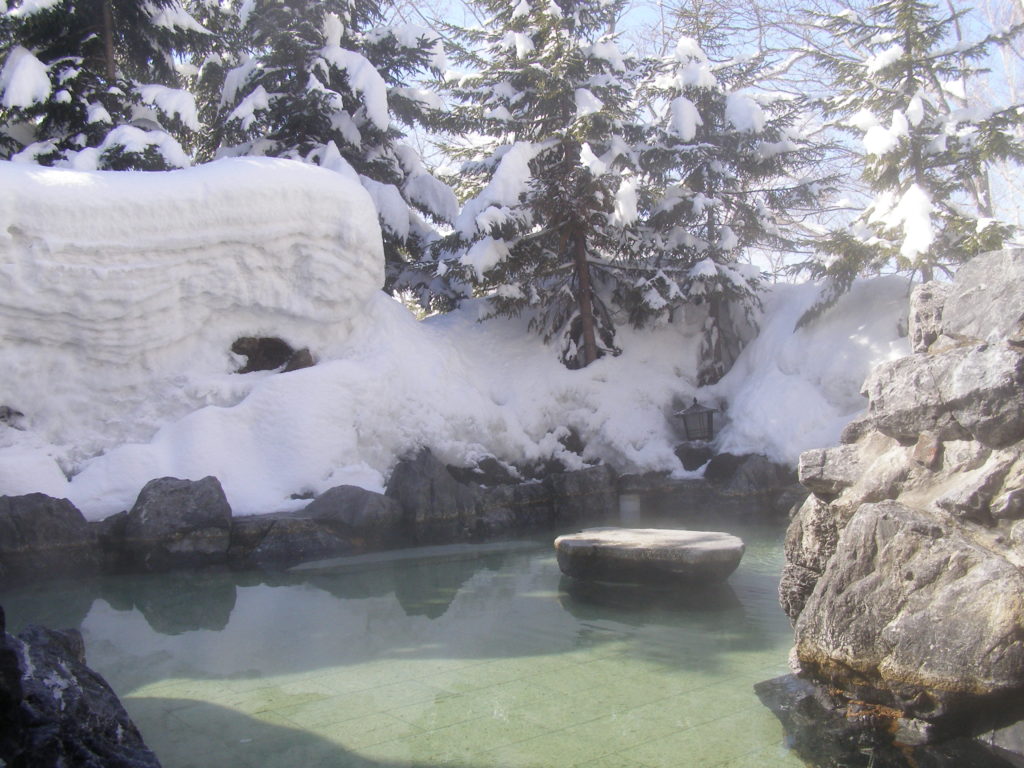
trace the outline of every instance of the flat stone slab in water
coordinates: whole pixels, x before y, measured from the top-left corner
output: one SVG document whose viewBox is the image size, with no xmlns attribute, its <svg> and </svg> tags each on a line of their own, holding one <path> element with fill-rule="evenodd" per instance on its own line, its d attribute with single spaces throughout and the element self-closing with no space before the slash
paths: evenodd
<svg viewBox="0 0 1024 768">
<path fill-rule="evenodd" d="M 555 542 L 558 564 L 563 573 L 576 579 L 615 582 L 664 582 L 711 583 L 723 581 L 736 569 L 745 550 L 742 539 L 727 533 L 668 529 L 639 529 L 607 527 L 587 529 L 581 532 L 558 537 Z"/>
</svg>

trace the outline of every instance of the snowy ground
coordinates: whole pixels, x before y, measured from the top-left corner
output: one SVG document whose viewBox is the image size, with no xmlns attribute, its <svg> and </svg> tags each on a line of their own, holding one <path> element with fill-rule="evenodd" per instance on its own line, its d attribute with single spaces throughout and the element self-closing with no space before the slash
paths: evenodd
<svg viewBox="0 0 1024 768">
<path fill-rule="evenodd" d="M 72 172 L 0 163 L 0 403 L 24 413 L 14 428 L 0 423 L 0 495 L 40 491 L 69 498 L 93 520 L 130 507 L 143 483 L 158 476 L 218 476 L 237 515 L 301 507 L 290 495 L 351 483 L 379 491 L 398 456 L 420 445 L 430 446 L 446 461 L 463 465 L 488 454 L 510 462 L 557 455 L 578 463 L 557 440 L 572 427 L 587 444 L 585 459 L 604 459 L 620 470 L 682 470 L 672 451 L 681 436 L 672 412 L 695 396 L 726 411 L 718 441 L 720 450 L 760 453 L 792 463 L 803 449 L 834 443 L 843 425 L 864 406 L 859 387 L 872 364 L 908 353 L 899 331 L 906 308 L 906 283 L 894 278 L 861 283 L 813 327 L 793 333 L 795 321 L 816 298 L 815 286 L 780 286 L 766 298 L 761 332 L 723 382 L 695 393 L 693 381 L 699 337 L 700 312 L 654 331 L 622 330 L 617 340 L 624 353 L 569 372 L 521 321 L 476 322 L 479 305 L 423 322 L 379 291 L 383 270 L 380 237 L 371 201 L 354 176 L 276 160 L 232 160 L 168 174 Z M 233 374 L 241 361 L 228 350 L 235 337 L 272 334 L 313 351 L 319 365 L 292 373 Z"/>
</svg>

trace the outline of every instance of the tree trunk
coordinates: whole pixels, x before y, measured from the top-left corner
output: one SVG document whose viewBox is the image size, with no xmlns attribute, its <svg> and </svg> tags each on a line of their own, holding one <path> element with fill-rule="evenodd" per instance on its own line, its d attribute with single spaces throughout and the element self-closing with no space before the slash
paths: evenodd
<svg viewBox="0 0 1024 768">
<path fill-rule="evenodd" d="M 573 235 L 574 241 L 574 258 L 578 289 L 577 298 L 582 328 L 583 352 L 583 368 L 598 358 L 595 331 L 595 324 L 591 299 L 591 289 L 589 271 L 586 256 L 586 248 L 585 239 L 581 228 L 576 227 Z"/>
<path fill-rule="evenodd" d="M 103 20 L 103 33 L 105 56 L 106 74 L 108 81 L 113 81 L 116 77 L 116 70 L 113 28 L 114 30 L 112 0 L 103 0 L 102 10 Z"/>
</svg>

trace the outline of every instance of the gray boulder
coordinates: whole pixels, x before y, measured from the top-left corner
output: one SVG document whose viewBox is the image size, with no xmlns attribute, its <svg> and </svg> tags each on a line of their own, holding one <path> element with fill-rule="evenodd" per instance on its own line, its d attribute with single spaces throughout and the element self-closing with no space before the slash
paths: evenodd
<svg viewBox="0 0 1024 768">
<path fill-rule="evenodd" d="M 1002 554 L 967 536 L 939 525 L 931 515 L 893 501 L 862 505 L 840 535 L 835 550 L 795 625 L 796 655 L 803 670 L 848 690 L 865 688 L 890 693 L 894 704 L 911 715 L 934 719 L 969 707 L 978 700 L 996 698 L 1024 689 L 1024 571 Z"/>
<path fill-rule="evenodd" d="M 548 528 L 554 525 L 569 525 L 612 521 L 618 518 L 618 492 L 616 475 L 609 466 L 600 465 L 580 470 L 550 472 L 543 480 L 486 487 L 473 483 L 461 482 L 456 476 L 465 479 L 466 474 L 457 470 L 455 474 L 425 448 L 397 464 L 387 485 L 386 496 L 401 508 L 404 529 L 416 543 L 445 543 Z"/>
<path fill-rule="evenodd" d="M 321 523 L 297 513 L 276 513 L 264 515 L 235 517 L 232 521 L 229 561 L 236 566 L 266 568 L 285 568 L 304 562 L 348 554 L 353 551 L 351 542 Z"/>
<path fill-rule="evenodd" d="M 526 482 L 507 485 L 500 485 L 481 489 L 477 504 L 477 514 L 478 528 L 483 536 L 492 536 L 522 532 L 548 529 L 554 525 L 555 515 L 551 491 L 544 482 Z"/>
<path fill-rule="evenodd" d="M 149 570 L 202 566 L 226 562 L 230 539 L 232 512 L 218 480 L 211 476 L 198 481 L 193 481 L 167 477 L 150 481 L 144 486 L 124 523 L 124 545 L 128 562 L 134 567 Z"/>
<path fill-rule="evenodd" d="M 406 542 L 402 508 L 394 499 L 354 486 L 338 486 L 323 493 L 300 511 L 232 518 L 229 558 L 234 565 L 282 568 L 305 562 L 386 547 Z"/>
<path fill-rule="evenodd" d="M 582 523 L 610 522 L 618 519 L 618 492 L 615 472 L 608 465 L 600 465 L 584 469 L 550 474 L 544 484 L 550 491 L 554 522 L 558 525 L 572 525 Z"/>
<path fill-rule="evenodd" d="M 104 679 L 86 666 L 82 636 L 75 630 L 59 632 L 39 627 L 30 627 L 15 638 L 0 631 L 0 726 L 0 764 L 36 768 L 159 768 L 159 761 L 146 745 L 115 694 Z"/>
<path fill-rule="evenodd" d="M 620 528 L 606 527 L 587 529 L 579 533 L 560 536 L 554 542 L 558 564 L 565 575 L 582 580 L 627 583 L 651 583 L 680 582 L 691 584 L 710 584 L 724 581 L 738 566 L 744 551 L 743 540 L 727 533 L 683 530 Z"/>
<path fill-rule="evenodd" d="M 464 539 L 472 535 L 475 524 L 477 487 L 459 483 L 429 449 L 423 448 L 413 456 L 399 461 L 393 471 L 386 490 L 386 495 L 395 502 L 402 511 L 404 523 L 417 543 L 446 543 Z"/>
<path fill-rule="evenodd" d="M 1021 339 L 1024 325 L 1024 250 L 1008 249 L 975 257 L 960 267 L 942 309 L 942 329 L 944 334 L 958 340 Z"/>
<path fill-rule="evenodd" d="M 9 581 L 37 578 L 42 574 L 53 575 L 83 574 L 97 571 L 100 566 L 100 556 L 95 534 L 79 510 L 66 499 L 55 499 L 40 493 L 19 496 L 0 496 L 0 578 Z"/>
<path fill-rule="evenodd" d="M 835 550 L 839 531 L 839 522 L 831 506 L 812 495 L 807 498 L 788 527 L 784 546 L 785 562 L 779 588 L 780 603 L 791 620 L 795 622 Z"/>
<path fill-rule="evenodd" d="M 868 414 L 875 429 L 898 439 L 916 441 L 921 432 L 932 432 L 941 440 L 974 439 L 989 447 L 1001 447 L 1024 438 L 1024 350 L 1005 341 L 952 348 L 937 354 L 913 355 L 880 365 L 870 373 L 864 388 L 869 400 Z"/>
<path fill-rule="evenodd" d="M 854 485 L 862 473 L 859 452 L 855 445 L 843 445 L 834 448 L 806 451 L 800 457 L 798 467 L 799 482 L 814 494 L 821 496 L 834 496 L 843 489 Z"/>
<path fill-rule="evenodd" d="M 352 542 L 356 548 L 376 547 L 398 543 L 402 538 L 403 511 L 401 505 L 393 498 L 354 486 L 345 485 L 329 489 L 307 505 L 301 514 L 322 524 L 340 536 Z"/>
</svg>

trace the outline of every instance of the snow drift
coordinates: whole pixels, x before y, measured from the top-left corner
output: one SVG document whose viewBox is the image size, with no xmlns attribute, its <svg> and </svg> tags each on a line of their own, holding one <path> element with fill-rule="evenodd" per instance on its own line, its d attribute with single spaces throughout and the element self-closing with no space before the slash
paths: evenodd
<svg viewBox="0 0 1024 768">
<path fill-rule="evenodd" d="M 621 471 L 682 470 L 672 450 L 681 437 L 671 413 L 695 395 L 728 411 L 718 444 L 733 452 L 760 452 L 791 463 L 801 450 L 834 442 L 843 423 L 863 407 L 858 388 L 873 363 L 907 353 L 899 332 L 907 285 L 899 279 L 858 284 L 819 324 L 793 333 L 794 321 L 817 298 L 815 286 L 781 286 L 768 298 L 761 332 L 723 382 L 697 393 L 693 382 L 703 314 L 696 306 L 674 323 L 643 333 L 624 328 L 616 338 L 624 353 L 569 372 L 521 319 L 476 323 L 479 305 L 469 302 L 459 312 L 418 323 L 405 308 L 382 293 L 383 259 L 376 213 L 354 174 L 332 172 L 286 161 L 246 159 L 167 173 L 82 173 L 0 164 L 0 363 L 6 374 L 0 387 L 0 403 L 25 413 L 18 430 L 0 423 L 0 493 L 44 492 L 69 498 L 94 520 L 129 507 L 143 484 L 156 476 L 218 476 L 237 515 L 304 506 L 291 495 L 317 493 L 344 482 L 379 490 L 400 454 L 427 445 L 448 462 L 466 465 L 488 454 L 512 463 L 558 455 L 571 466 L 604 459 Z M 274 335 L 315 352 L 319 365 L 290 373 L 233 374 L 240 361 L 227 350 L 240 335 Z M 559 440 L 575 429 L 587 446 L 582 458 L 566 451 Z"/>
</svg>

